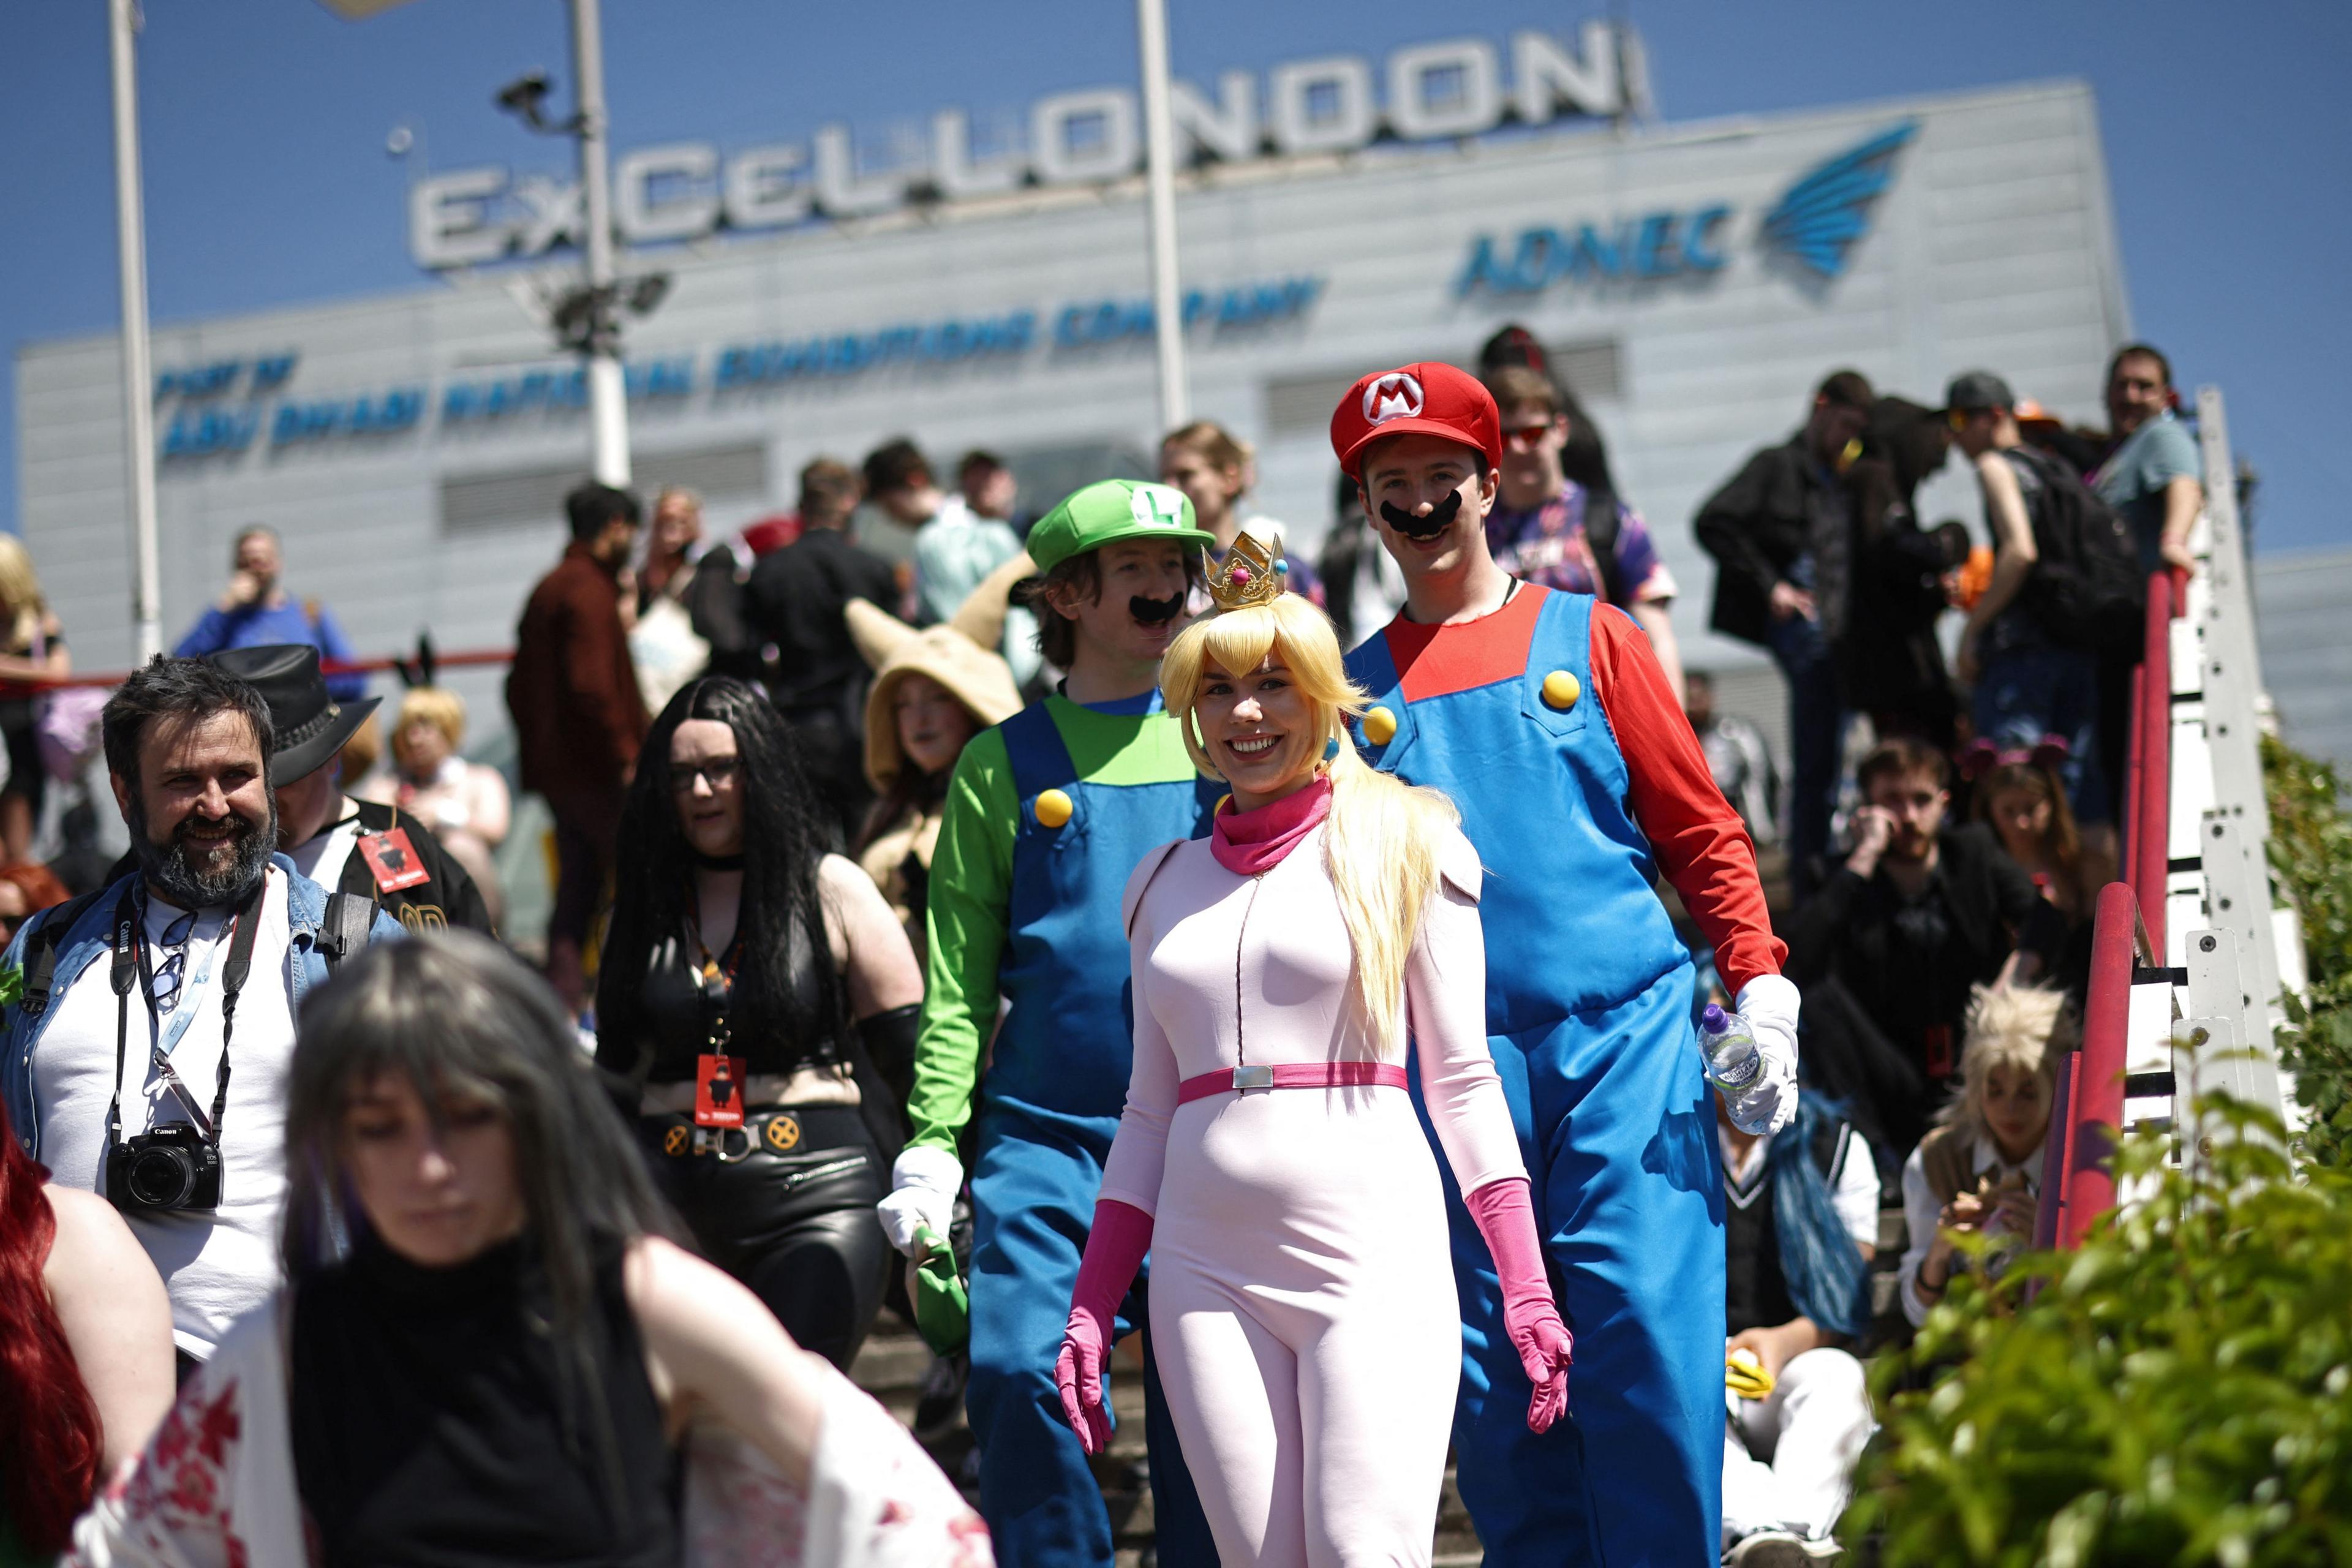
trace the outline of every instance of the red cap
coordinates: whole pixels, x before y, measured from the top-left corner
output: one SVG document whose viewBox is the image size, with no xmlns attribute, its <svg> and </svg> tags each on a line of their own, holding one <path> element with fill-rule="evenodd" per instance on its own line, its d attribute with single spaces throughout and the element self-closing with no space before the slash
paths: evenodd
<svg viewBox="0 0 2352 1568">
<path fill-rule="evenodd" d="M 1491 395 L 1477 379 L 1452 364 L 1424 362 L 1363 376 L 1341 400 L 1330 422 L 1331 443 L 1345 473 L 1360 482 L 1360 453 L 1374 439 L 1407 433 L 1425 433 L 1461 443 L 1483 452 L 1489 468 L 1500 467 L 1501 445 L 1498 410 Z"/>
</svg>

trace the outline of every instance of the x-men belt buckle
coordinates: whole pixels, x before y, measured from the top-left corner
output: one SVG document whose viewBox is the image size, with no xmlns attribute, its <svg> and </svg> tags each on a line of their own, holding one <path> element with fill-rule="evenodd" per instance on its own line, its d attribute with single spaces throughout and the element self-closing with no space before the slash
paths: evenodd
<svg viewBox="0 0 2352 1568">
<path fill-rule="evenodd" d="M 1274 1068 L 1269 1065 L 1238 1066 L 1233 1069 L 1233 1088 L 1237 1091 L 1255 1089 L 1271 1089 L 1275 1085 Z"/>
</svg>

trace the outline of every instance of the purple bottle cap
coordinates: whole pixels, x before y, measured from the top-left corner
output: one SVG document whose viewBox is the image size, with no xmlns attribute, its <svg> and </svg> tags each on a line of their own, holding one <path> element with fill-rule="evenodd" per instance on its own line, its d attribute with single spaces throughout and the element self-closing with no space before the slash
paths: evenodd
<svg viewBox="0 0 2352 1568">
<path fill-rule="evenodd" d="M 1719 1005 L 1710 1003 L 1705 1005 L 1702 1016 L 1702 1027 L 1709 1033 L 1721 1033 L 1726 1029 L 1727 1016 Z"/>
</svg>

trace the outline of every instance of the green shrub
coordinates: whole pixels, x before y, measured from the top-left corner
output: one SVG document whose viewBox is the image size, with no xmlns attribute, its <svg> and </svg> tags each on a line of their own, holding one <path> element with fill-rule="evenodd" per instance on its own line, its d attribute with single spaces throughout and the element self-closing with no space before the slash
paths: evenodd
<svg viewBox="0 0 2352 1568">
<path fill-rule="evenodd" d="M 2307 1118 L 2300 1142 L 2305 1154 L 2315 1163 L 2352 1169 L 2352 815 L 2346 812 L 2344 781 L 2333 766 L 2294 751 L 2274 738 L 2264 737 L 2262 755 L 2272 820 L 2271 859 L 2278 884 L 2297 910 L 2303 928 L 2310 992 L 2307 1005 L 2288 998 L 2289 1026 L 2278 1032 L 2277 1044 L 2283 1067 L 2295 1075 L 2297 1098 Z"/>
<path fill-rule="evenodd" d="M 1907 1352 L 1883 1358 L 1877 1371 L 1885 1429 L 1865 1456 L 1841 1536 L 1851 1543 L 1875 1536 L 1885 1563 L 2066 1568 L 2115 1564 L 2272 1565 L 2352 1562 L 2352 1174 L 2322 1166 L 2296 1173 L 2271 1143 L 2281 1131 L 2266 1113 L 2215 1097 L 2203 1104 L 2227 1133 L 2198 1168 L 2169 1170 L 2165 1140 L 2152 1133 L 2127 1142 L 2117 1168 L 2146 1199 L 2100 1220 L 2078 1253 L 2029 1254 L 1990 1287 L 1961 1275 Z M 1941 1373 L 1930 1390 L 1885 1396 L 1896 1384 Z"/>
</svg>

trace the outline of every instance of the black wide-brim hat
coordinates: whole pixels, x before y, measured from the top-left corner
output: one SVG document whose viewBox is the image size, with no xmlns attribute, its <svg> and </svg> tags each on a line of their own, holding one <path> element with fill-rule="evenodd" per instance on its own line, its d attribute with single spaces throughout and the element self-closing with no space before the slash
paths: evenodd
<svg viewBox="0 0 2352 1568">
<path fill-rule="evenodd" d="M 332 759 L 383 700 L 373 696 L 347 705 L 336 702 L 320 670 L 319 650 L 310 645 L 268 645 L 226 650 L 208 657 L 216 667 L 258 689 L 270 710 L 276 740 L 268 763 L 268 781 L 273 789 L 303 778 Z"/>
</svg>

